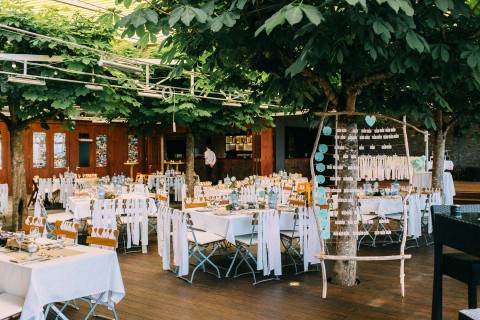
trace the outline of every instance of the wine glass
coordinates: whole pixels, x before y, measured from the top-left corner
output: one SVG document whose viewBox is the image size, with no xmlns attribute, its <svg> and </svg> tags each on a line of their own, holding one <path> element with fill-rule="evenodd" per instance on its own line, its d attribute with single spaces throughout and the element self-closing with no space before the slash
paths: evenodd
<svg viewBox="0 0 480 320">
<path fill-rule="evenodd" d="M 63 245 L 66 240 L 66 235 L 64 234 L 61 234 L 57 235 L 57 243 L 61 249 L 62 247 L 63 249 Z"/>
<path fill-rule="evenodd" d="M 217 197 L 213 197 L 212 201 L 215 209 L 217 209 L 220 202 L 218 198 Z"/>
<path fill-rule="evenodd" d="M 15 239 L 18 244 L 19 248 L 19 252 L 21 252 L 21 244 L 22 242 L 25 238 L 25 231 L 17 231 L 15 234 Z"/>
<path fill-rule="evenodd" d="M 39 228 L 37 227 L 31 227 L 30 230 L 30 235 L 33 239 L 33 240 L 35 243 L 37 238 L 38 239 L 40 235 Z"/>
</svg>

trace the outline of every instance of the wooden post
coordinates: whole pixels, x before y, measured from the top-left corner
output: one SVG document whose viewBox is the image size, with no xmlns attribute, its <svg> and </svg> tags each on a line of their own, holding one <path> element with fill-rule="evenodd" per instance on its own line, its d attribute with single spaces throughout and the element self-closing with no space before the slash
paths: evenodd
<svg viewBox="0 0 480 320">
<path fill-rule="evenodd" d="M 165 135 L 161 134 L 160 139 L 160 171 L 164 171 L 164 155 L 164 136 Z"/>
</svg>

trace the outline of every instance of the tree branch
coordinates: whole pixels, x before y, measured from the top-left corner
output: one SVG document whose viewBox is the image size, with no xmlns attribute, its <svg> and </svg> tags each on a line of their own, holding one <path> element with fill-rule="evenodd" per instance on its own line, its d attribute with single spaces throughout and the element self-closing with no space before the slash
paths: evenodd
<svg viewBox="0 0 480 320">
<path fill-rule="evenodd" d="M 42 113 L 37 115 L 21 121 L 20 125 L 24 127 L 38 120 L 43 119 L 48 120 L 46 119 L 51 119 L 60 113 L 60 110 L 53 110 L 45 114 Z"/>
<path fill-rule="evenodd" d="M 319 83 L 328 99 L 336 108 L 339 104 L 339 98 L 333 86 L 329 80 L 323 77 L 317 75 L 310 69 L 307 68 L 301 73 L 312 82 L 314 82 Z"/>
<path fill-rule="evenodd" d="M 330 102 L 336 107 L 339 105 L 339 98 L 333 86 L 329 80 L 316 74 L 312 70 L 308 68 L 303 68 L 305 69 L 301 72 L 304 77 L 308 78 L 311 82 L 315 82 L 320 84 L 323 89 L 325 94 Z M 281 57 L 285 59 L 288 63 L 293 64 L 295 60 L 289 56 L 283 51 L 280 51 Z"/>
<path fill-rule="evenodd" d="M 347 87 L 346 91 L 348 94 L 352 94 L 358 91 L 363 88 L 368 86 L 378 81 L 386 80 L 394 76 L 395 75 L 391 72 L 381 72 L 369 75 L 368 75 L 364 77 L 360 80 L 355 82 Z"/>
<path fill-rule="evenodd" d="M 458 119 L 451 119 L 450 121 L 445 124 L 445 130 L 444 128 L 445 134 L 454 126 L 458 123 Z"/>
</svg>

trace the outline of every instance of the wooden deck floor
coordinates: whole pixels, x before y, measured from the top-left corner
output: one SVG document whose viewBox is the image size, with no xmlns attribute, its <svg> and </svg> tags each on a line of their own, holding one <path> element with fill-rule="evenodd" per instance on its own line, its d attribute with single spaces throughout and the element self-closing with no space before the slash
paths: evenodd
<svg viewBox="0 0 480 320">
<path fill-rule="evenodd" d="M 321 299 L 321 274 L 317 272 L 294 276 L 291 268 L 286 269 L 280 281 L 274 281 L 252 286 L 251 277 L 245 276 L 235 279 L 217 279 L 211 275 L 200 272 L 195 276 L 194 284 L 189 284 L 175 277 L 173 273 L 162 270 L 156 246 L 152 240 L 148 254 L 134 253 L 118 253 L 127 296 L 117 305 L 119 319 L 338 319 L 429 319 L 431 311 L 433 260 L 433 246 L 425 247 L 424 243 L 420 248 L 407 250 L 413 255 L 412 259 L 406 262 L 406 298 L 400 296 L 399 275 L 399 262 L 364 262 L 359 264 L 358 275 L 361 279 L 361 284 L 354 287 L 344 287 L 329 285 L 327 299 Z M 459 310 L 467 307 L 467 286 L 445 276 L 444 283 L 444 319 L 457 319 Z M 395 246 L 381 248 L 362 248 L 361 254 L 394 254 L 399 252 Z M 79 302 L 80 311 L 70 310 L 65 312 L 69 319 L 83 319 L 87 311 L 86 305 Z M 301 282 L 299 287 L 288 286 L 291 281 Z M 109 311 L 102 307 L 101 314 L 110 315 Z M 327 264 L 327 271 L 331 272 L 331 267 Z"/>
</svg>

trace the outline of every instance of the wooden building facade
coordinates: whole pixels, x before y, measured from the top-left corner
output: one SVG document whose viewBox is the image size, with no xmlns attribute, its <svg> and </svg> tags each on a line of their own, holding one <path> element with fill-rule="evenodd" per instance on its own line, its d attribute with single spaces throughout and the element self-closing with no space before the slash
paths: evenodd
<svg viewBox="0 0 480 320">
<path fill-rule="evenodd" d="M 119 124 L 94 123 L 87 121 L 76 121 L 75 129 L 70 131 L 63 128 L 61 123 L 55 122 L 48 123 L 49 130 L 43 129 L 39 123 L 31 124 L 28 129 L 24 131 L 24 144 L 27 187 L 31 191 L 33 176 L 44 178 L 56 176 L 68 170 L 81 174 L 96 173 L 99 177 L 122 173 L 128 176 L 131 167 L 124 163 L 136 158 L 139 164 L 134 167 L 133 173 L 147 173 L 164 170 L 164 164 L 166 148 L 166 138 L 176 137 L 180 139 L 185 137 L 186 129 L 177 127 L 177 132 L 173 132 L 167 128 L 157 127 L 151 135 L 146 137 L 131 135 L 126 125 Z M 245 158 L 228 158 L 217 155 L 218 161 L 213 175 L 216 180 L 224 178 L 228 174 L 241 179 L 252 174 L 259 174 L 268 175 L 274 171 L 274 155 L 273 128 L 263 130 L 260 134 L 253 134 L 253 144 L 251 157 Z M 12 165 L 10 161 L 10 139 L 8 130 L 5 124 L 0 121 L 0 183 L 8 183 L 11 187 L 11 175 Z M 203 158 L 199 157 L 195 159 L 195 171 L 205 180 L 205 166 Z"/>
</svg>

